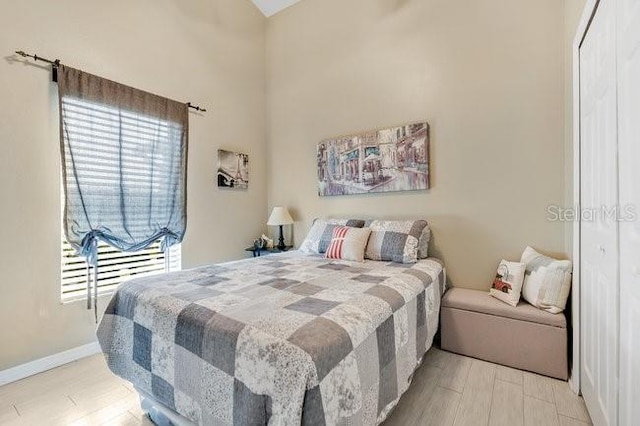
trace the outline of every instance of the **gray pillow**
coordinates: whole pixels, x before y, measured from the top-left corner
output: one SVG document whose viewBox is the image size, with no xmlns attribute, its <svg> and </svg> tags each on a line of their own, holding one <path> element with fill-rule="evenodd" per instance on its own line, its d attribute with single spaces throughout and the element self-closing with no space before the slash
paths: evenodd
<svg viewBox="0 0 640 426">
<path fill-rule="evenodd" d="M 401 263 L 415 263 L 418 259 L 418 251 L 419 241 L 424 229 L 427 225 L 426 220 L 406 220 L 402 221 L 388 220 L 373 220 L 370 225 L 372 231 L 365 252 L 365 257 L 372 260 L 389 261 Z"/>
<path fill-rule="evenodd" d="M 424 228 L 419 238 L 418 245 L 418 251 L 417 255 L 418 259 L 424 259 L 428 258 L 428 248 L 430 240 L 431 235 L 429 225 L 428 227 L 428 223 Z"/>
</svg>

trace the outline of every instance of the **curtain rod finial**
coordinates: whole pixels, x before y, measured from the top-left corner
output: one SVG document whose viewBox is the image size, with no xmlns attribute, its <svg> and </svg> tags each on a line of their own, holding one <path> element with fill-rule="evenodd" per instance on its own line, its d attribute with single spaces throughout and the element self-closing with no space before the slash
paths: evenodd
<svg viewBox="0 0 640 426">
<path fill-rule="evenodd" d="M 207 111 L 206 109 L 196 105 L 194 105 L 190 102 L 187 102 L 186 104 L 188 108 L 191 108 L 197 111 L 201 112 L 205 112 Z"/>
</svg>

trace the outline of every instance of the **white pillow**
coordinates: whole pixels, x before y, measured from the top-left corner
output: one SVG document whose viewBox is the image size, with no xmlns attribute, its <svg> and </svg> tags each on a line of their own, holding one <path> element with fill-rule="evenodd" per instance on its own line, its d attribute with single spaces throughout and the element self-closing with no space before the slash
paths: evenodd
<svg viewBox="0 0 640 426">
<path fill-rule="evenodd" d="M 498 266 L 497 273 L 490 290 L 490 295 L 512 306 L 516 307 L 520 299 L 525 274 L 526 264 L 518 262 L 510 262 L 503 259 Z"/>
<path fill-rule="evenodd" d="M 329 259 L 336 259 L 364 262 L 364 252 L 371 232 L 371 228 L 358 228 L 338 226 L 333 230 L 333 237 L 324 256 Z"/>
<path fill-rule="evenodd" d="M 562 312 L 565 308 L 571 286 L 572 264 L 570 260 L 557 260 L 539 253 L 531 247 L 527 247 L 522 255 L 521 262 L 526 263 L 526 270 L 524 284 L 522 293 L 525 300 L 538 308 L 555 314 Z"/>
</svg>

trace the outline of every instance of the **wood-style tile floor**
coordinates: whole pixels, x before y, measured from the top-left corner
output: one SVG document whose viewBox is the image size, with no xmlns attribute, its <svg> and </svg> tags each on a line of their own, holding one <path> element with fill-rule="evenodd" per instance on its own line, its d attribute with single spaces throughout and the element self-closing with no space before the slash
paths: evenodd
<svg viewBox="0 0 640 426">
<path fill-rule="evenodd" d="M 386 422 L 384 426 L 419 425 L 437 425 L 474 426 L 478 425 L 503 426 L 580 426 L 592 424 L 583 399 L 572 392 L 567 382 L 561 381 L 530 373 L 443 351 L 434 347 L 427 354 L 421 367 L 417 370 L 412 384 Z"/>
<path fill-rule="evenodd" d="M 460 425 L 471 426 L 494 425 L 517 426 L 583 426 L 591 423 L 583 399 L 573 394 L 567 383 L 533 374 L 450 353 L 432 347 L 426 356 L 422 366 L 417 370 L 412 385 L 383 426 L 433 425 L 437 426 Z M 110 373 L 101 355 L 95 355 L 11 384 L 0 387 L 0 425 L 41 425 L 45 426 L 66 425 L 152 426 L 152 422 L 145 417 L 140 409 L 138 396 L 131 385 Z"/>
</svg>

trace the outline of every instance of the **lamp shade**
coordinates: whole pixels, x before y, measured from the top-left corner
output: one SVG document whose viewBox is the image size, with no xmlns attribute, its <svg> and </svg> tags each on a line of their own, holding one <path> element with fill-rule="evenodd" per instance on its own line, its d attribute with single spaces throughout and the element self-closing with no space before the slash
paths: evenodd
<svg viewBox="0 0 640 426">
<path fill-rule="evenodd" d="M 293 224 L 293 220 L 287 209 L 285 207 L 277 206 L 273 208 L 273 210 L 268 220 L 267 225 L 273 226 Z"/>
</svg>

